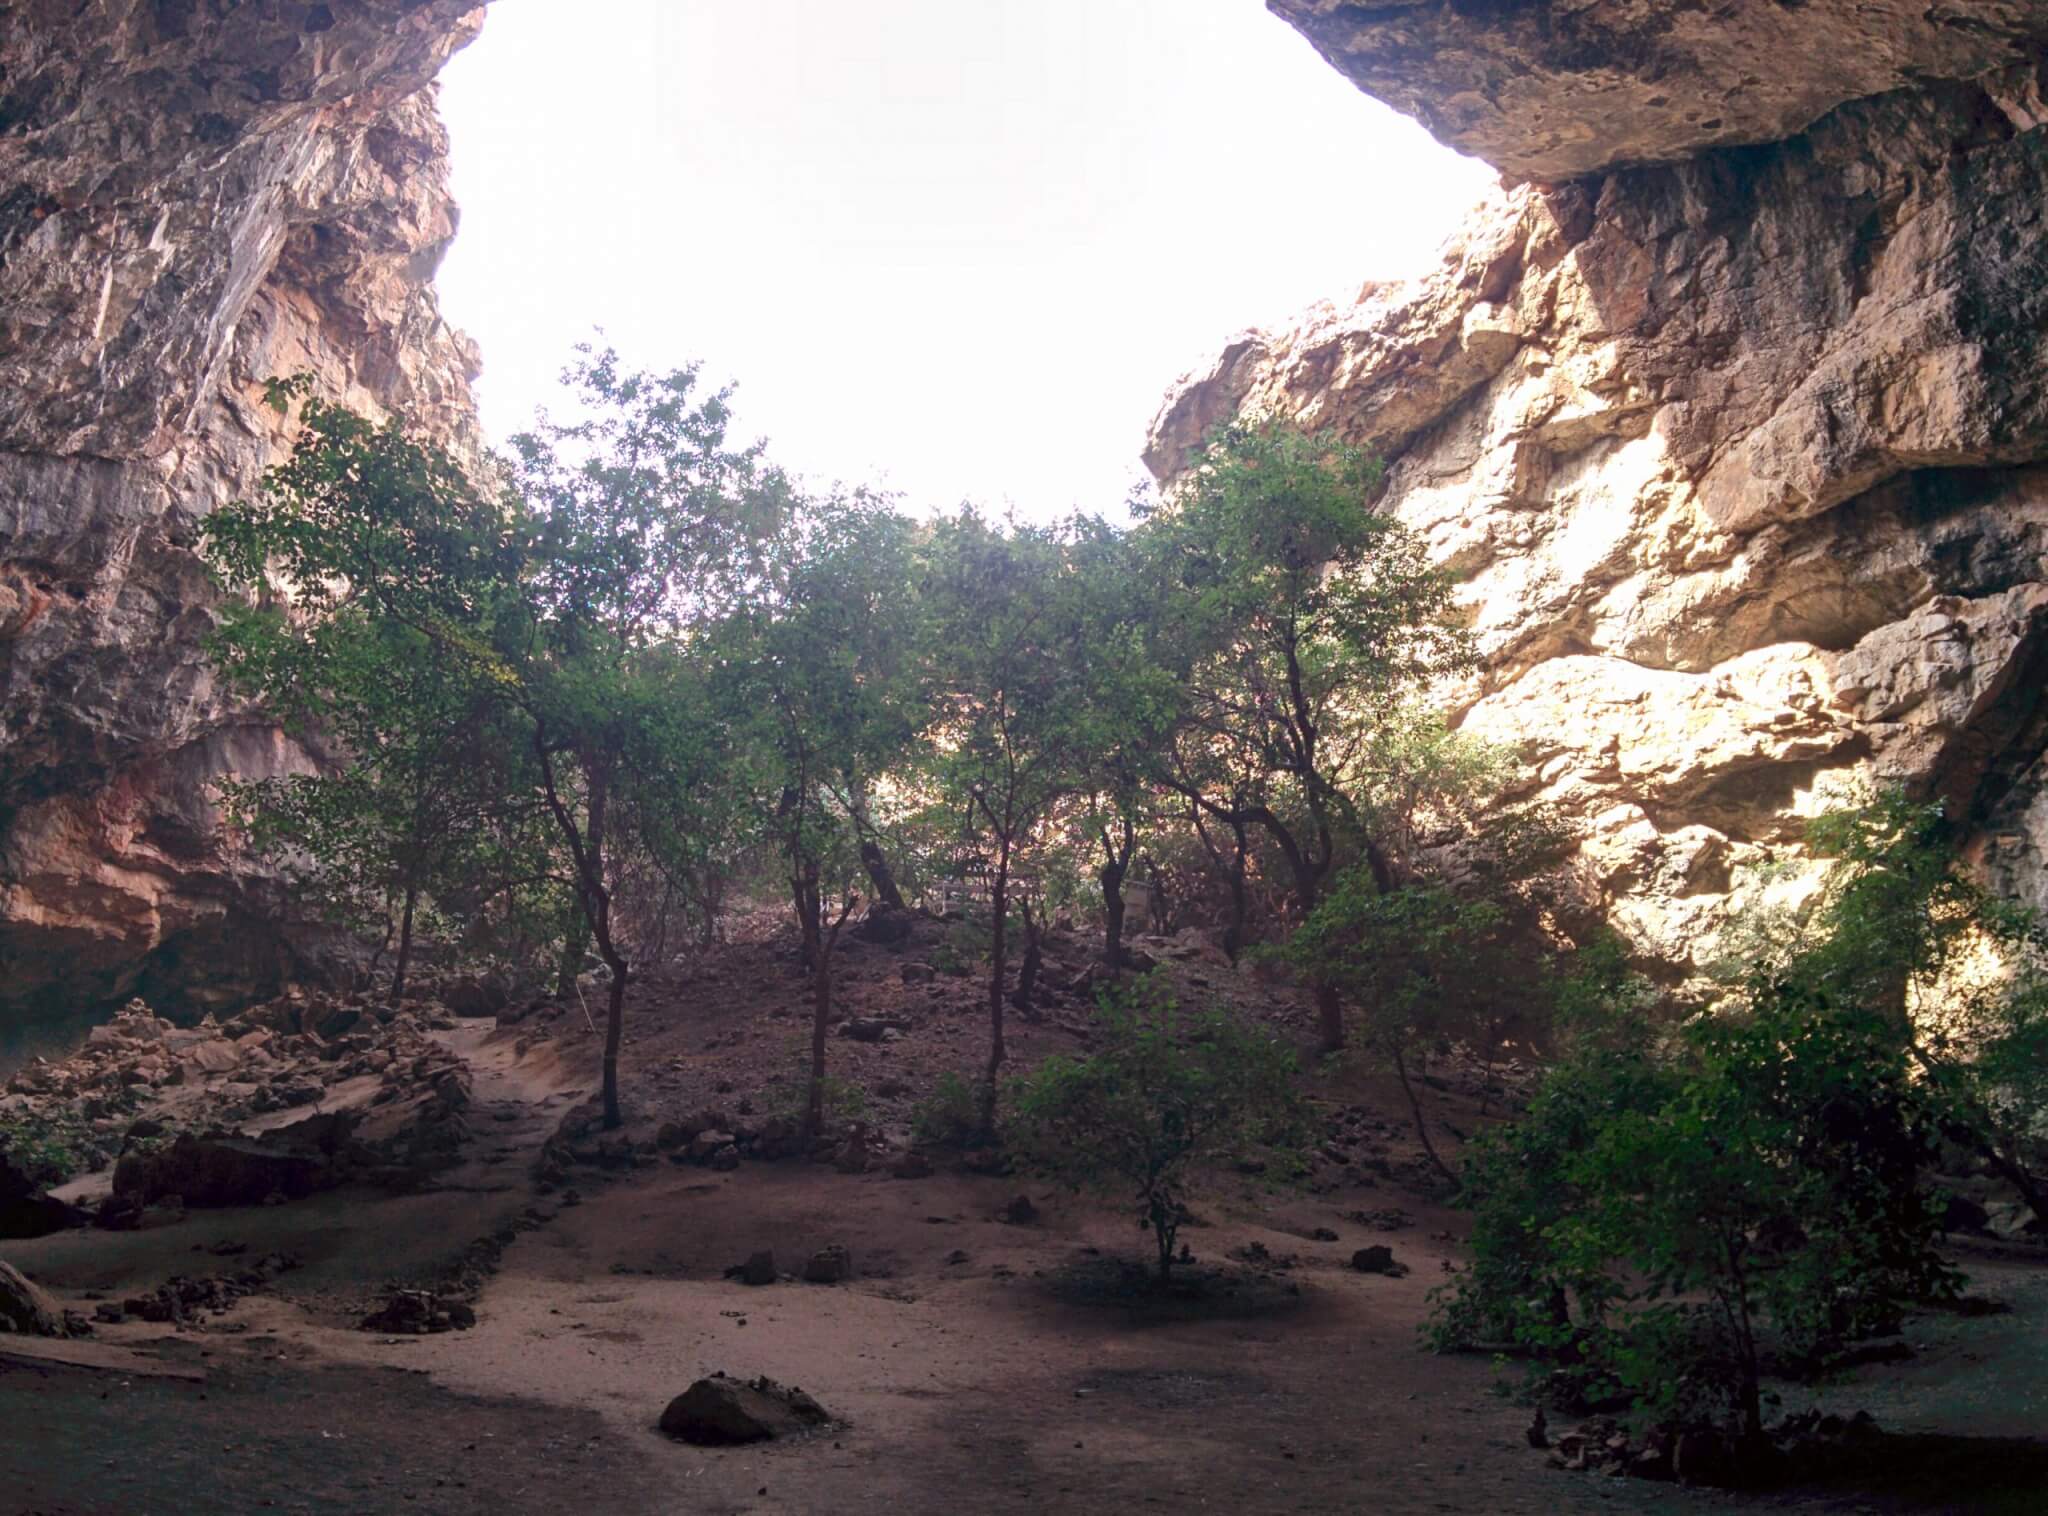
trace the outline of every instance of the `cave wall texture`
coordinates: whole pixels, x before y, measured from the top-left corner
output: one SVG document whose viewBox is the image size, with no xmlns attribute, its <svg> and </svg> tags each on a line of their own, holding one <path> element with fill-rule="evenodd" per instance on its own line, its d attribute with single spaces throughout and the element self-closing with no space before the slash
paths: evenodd
<svg viewBox="0 0 2048 1516">
<path fill-rule="evenodd" d="M 1167 399 L 1146 457 L 1167 480 L 1207 426 L 1247 406 L 1334 428 L 1388 457 L 1390 500 L 1458 570 L 1489 657 L 1460 717 L 1524 753 L 1523 792 L 1556 801 L 1584 838 L 1577 871 L 1598 906 L 1679 973 L 1769 859 L 1797 855 L 1798 820 L 1837 779 L 1890 776 L 1944 797 L 1971 823 L 1984 870 L 2006 888 L 2048 906 L 2048 713 L 2039 701 L 2048 636 L 2048 1 L 1718 0 L 1272 0 L 1334 67 L 1505 175 L 1428 275 L 1233 341 Z M 214 600 L 192 549 L 207 510 L 248 490 L 278 446 L 261 381 L 300 369 L 365 410 L 402 408 L 459 449 L 474 446 L 474 348 L 440 319 L 431 276 L 456 226 L 431 79 L 483 18 L 471 0 L 21 0 L 0 10 L 0 1023 L 71 1012 L 140 991 L 185 1011 L 244 997 L 293 970 L 302 947 L 276 928 L 276 886 L 220 836 L 211 780 L 303 768 L 312 758 L 216 688 L 200 652 Z"/>
<path fill-rule="evenodd" d="M 1897 782 L 1942 799 L 1971 829 L 1974 860 L 2000 888 L 2048 908 L 2048 704 L 2048 111 L 2048 5 L 1617 0 L 1380 4 L 1272 0 L 1271 6 L 1357 84 L 1503 169 L 1503 190 L 1475 211 L 1427 276 L 1311 310 L 1283 330 L 1243 333 L 1167 397 L 1146 460 L 1167 481 L 1208 426 L 1241 411 L 1284 415 L 1373 448 L 1389 461 L 1388 501 L 1459 573 L 1487 666 L 1460 702 L 1463 725 L 1522 753 L 1520 793 L 1558 805 L 1583 839 L 1575 868 L 1582 896 L 1677 977 L 1698 970 L 1730 908 L 1803 889 L 1799 819 L 1857 782 Z"/>
<path fill-rule="evenodd" d="M 292 970 L 299 948 L 273 928 L 275 882 L 241 864 L 220 833 L 210 783 L 225 771 L 254 776 L 303 769 L 310 757 L 217 689 L 200 650 L 215 598 L 193 550 L 206 512 L 248 491 L 277 448 L 277 419 L 261 402 L 263 379 L 309 369 L 326 392 L 372 412 L 401 405 L 457 446 L 474 436 L 472 346 L 440 320 L 431 275 L 456 226 L 432 77 L 482 21 L 476 0 L 263 0 L 16 0 L 0 9 L 0 1020 L 66 1015 L 140 991 L 189 1007 L 245 996 Z"/>
</svg>

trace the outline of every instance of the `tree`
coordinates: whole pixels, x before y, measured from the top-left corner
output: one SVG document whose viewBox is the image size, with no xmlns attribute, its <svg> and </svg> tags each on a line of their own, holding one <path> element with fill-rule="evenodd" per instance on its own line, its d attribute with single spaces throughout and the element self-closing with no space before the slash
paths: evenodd
<svg viewBox="0 0 2048 1516">
<path fill-rule="evenodd" d="M 534 811 L 515 762 L 507 766 L 498 694 L 468 651 L 483 630 L 490 585 L 506 547 L 497 515 L 445 456 L 411 438 L 399 420 L 378 426 L 334 405 L 306 397 L 292 456 L 267 474 L 256 500 L 230 504 L 209 517 L 205 557 L 224 586 L 258 599 L 230 603 L 209 648 L 228 682 L 275 713 L 297 737 L 336 759 L 328 772 L 225 785 L 223 794 L 260 849 L 282 857 L 329 914 L 354 927 L 382 924 L 385 943 L 398 938 L 390 997 L 404 995 L 422 903 L 462 901 L 472 913 L 498 894 L 551 877 L 550 859 L 532 850 Z M 304 379 L 273 384 L 270 399 L 282 410 L 309 392 Z"/>
<path fill-rule="evenodd" d="M 1270 837 L 1286 861 L 1298 913 L 1305 919 L 1348 850 L 1360 853 L 1383 889 L 1393 885 L 1385 853 L 1355 803 L 1381 725 L 1405 715 L 1411 698 L 1471 663 L 1470 644 L 1453 616 L 1451 577 L 1430 565 L 1421 539 L 1371 504 L 1380 466 L 1358 450 L 1273 423 L 1238 421 L 1219 429 L 1196 456 L 1176 500 L 1152 522 L 1170 590 L 1165 611 L 1188 681 L 1188 703 L 1168 766 L 1168 780 L 1202 816 L 1229 827 L 1256 826 Z M 1342 1010 L 1333 986 L 1316 985 L 1323 1043 L 1332 1050 L 1344 1042 Z"/>
<path fill-rule="evenodd" d="M 1012 869 L 1052 806 L 1070 784 L 1073 730 L 1069 717 L 1085 652 L 1070 605 L 1063 602 L 1064 544 L 1057 530 L 1013 525 L 1006 531 L 965 509 L 934 524 L 926 546 L 921 593 L 928 610 L 925 631 L 928 663 L 933 672 L 933 769 L 969 832 L 986 850 L 983 860 L 990 886 L 991 967 L 988 991 L 990 1049 L 983 1086 L 984 1131 L 993 1131 L 999 1074 L 1005 1055 L 1003 1021 Z"/>
<path fill-rule="evenodd" d="M 1892 788 L 1858 803 L 1836 806 L 1809 823 L 1808 841 L 1829 864 L 1816 904 L 1775 955 L 1782 973 L 1839 1002 L 1881 1010 L 1943 1105 L 1950 1136 L 1976 1149 L 2040 1217 L 2048 1218 L 2048 1184 L 2042 1177 L 2044 1123 L 2048 1117 L 2048 932 L 2030 910 L 1992 895 L 1963 872 L 1954 832 L 1938 802 L 1918 802 Z"/>
<path fill-rule="evenodd" d="M 1205 1167 L 1266 1151 L 1297 1165 L 1307 1129 L 1305 1106 L 1295 1088 L 1295 1055 L 1278 1040 L 1219 1009 L 1183 1014 L 1162 982 L 1150 978 L 1122 996 L 1105 999 L 1100 1050 L 1085 1058 L 1055 1054 L 1016 1085 L 1008 1144 L 1024 1162 L 1076 1188 L 1135 1197 L 1141 1226 L 1154 1234 L 1158 1286 L 1169 1285 L 1178 1233 L 1188 1214 L 1187 1199 Z"/>
<path fill-rule="evenodd" d="M 567 424 L 545 419 L 513 439 L 512 480 L 530 524 L 517 618 L 499 642 L 511 696 L 526 714 L 544 799 L 569 855 L 581 916 L 610 975 L 603 1081 L 604 1124 L 622 1124 L 617 1068 L 630 963 L 613 927 L 613 828 L 631 816 L 673 815 L 719 772 L 712 725 L 700 718 L 708 699 L 686 643 L 746 581 L 758 557 L 757 545 L 786 509 L 787 483 L 764 459 L 762 446 L 734 449 L 726 441 L 730 416 L 726 391 L 699 398 L 694 367 L 648 375 L 623 368 L 615 352 L 585 350 L 564 376 L 583 418 Z"/>
<path fill-rule="evenodd" d="M 1065 742 L 1073 771 L 1068 784 L 1081 803 L 1076 825 L 1100 860 L 1095 869 L 1104 915 L 1103 968 L 1112 977 L 1124 968 L 1125 886 L 1140 843 L 1157 817 L 1162 757 L 1181 710 L 1182 681 L 1169 661 L 1157 614 L 1161 593 L 1155 579 L 1161 562 L 1134 537 L 1097 518 L 1077 517 L 1067 527 L 1071 573 L 1059 589 L 1070 602 L 1080 662 L 1064 716 L 1072 729 Z"/>
<path fill-rule="evenodd" d="M 1933 1248 L 1939 1222 L 1917 1180 L 1937 1141 L 1936 1123 L 1901 1048 L 1880 1014 L 1831 1006 L 1795 983 L 1759 980 L 1745 1014 L 1702 1019 L 1687 1028 L 1674 1058 L 1659 1058 L 1643 1043 L 1597 1046 L 1555 1070 L 1524 1118 L 1479 1138 L 1466 1164 L 1467 1199 L 1474 1205 L 1473 1264 L 1439 1299 L 1439 1342 L 1505 1341 L 1565 1364 L 1588 1397 L 1620 1390 L 1652 1414 L 1731 1422 L 1751 1442 L 1762 1437 L 1762 1378 L 1772 1360 L 1793 1368 L 1895 1319 L 1901 1307 L 1953 1289 L 1953 1277 Z"/>
<path fill-rule="evenodd" d="M 832 953 L 856 898 L 851 882 L 858 868 L 895 890 L 866 814 L 865 783 L 899 760 L 921 719 L 908 586 L 910 526 L 883 503 L 858 495 L 803 503 L 767 541 L 762 570 L 710 646 L 729 684 L 725 703 L 735 726 L 753 721 L 755 804 L 784 861 L 813 991 L 813 1030 L 805 1128 L 814 1135 L 823 1125 L 827 1029 L 832 1007 Z"/>
</svg>

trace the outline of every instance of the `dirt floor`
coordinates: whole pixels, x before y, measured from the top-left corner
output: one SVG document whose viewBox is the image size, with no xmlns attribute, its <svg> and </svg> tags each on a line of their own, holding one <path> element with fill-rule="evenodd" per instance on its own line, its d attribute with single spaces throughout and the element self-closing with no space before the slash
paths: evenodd
<svg viewBox="0 0 2048 1516">
<path fill-rule="evenodd" d="M 534 1178 L 543 1143 L 591 1091 L 595 1043 L 574 1001 L 498 1027 L 477 1020 L 436 1035 L 471 1064 L 470 1143 L 462 1164 L 420 1195 L 341 1190 L 280 1206 L 201 1212 L 132 1232 L 77 1231 L 6 1246 L 6 1257 L 77 1309 L 217 1266 L 215 1249 L 291 1250 L 301 1263 L 273 1286 L 200 1323 L 100 1325 L 89 1345 L 111 1369 L 0 1354 L 0 1511 L 133 1516 L 192 1512 L 976 1513 L 1160 1508 L 1252 1512 L 1906 1511 L 2048 1513 L 2048 1271 L 2037 1250 L 1981 1246 L 1963 1258 L 1975 1293 L 2010 1307 L 2002 1314 L 1939 1313 L 1908 1324 L 1898 1362 L 1872 1364 L 1821 1390 L 1786 1389 L 1786 1407 L 1869 1408 L 1893 1439 L 1839 1486 L 1747 1497 L 1551 1470 L 1523 1437 L 1530 1413 L 1494 1391 L 1494 1365 L 1417 1349 L 1428 1294 L 1457 1258 L 1458 1216 L 1433 1200 L 1402 1102 L 1368 1072 L 1320 1076 L 1316 1096 L 1357 1135 L 1329 1148 L 1308 1189 L 1277 1191 L 1236 1173 L 1213 1186 L 1190 1233 L 1201 1297 L 1160 1301 L 1130 1288 L 1121 1265 L 1148 1245 L 1125 1215 L 1025 1180 L 941 1164 L 922 1179 L 793 1159 L 718 1170 L 644 1152 L 634 1167 L 575 1167 L 557 1184 Z M 755 942 L 634 996 L 628 1054 L 633 1137 L 712 1102 L 772 1111 L 801 1027 L 804 988 L 779 944 Z M 870 1092 L 869 1120 L 900 1144 L 910 1104 L 942 1070 L 971 1068 L 983 1030 L 971 981 L 904 984 L 899 955 L 868 947 L 848 955 L 848 1008 L 910 1021 L 886 1043 L 833 1042 L 837 1070 Z M 793 1441 L 717 1451 L 670 1442 L 653 1428 L 667 1400 L 714 1369 L 801 1385 L 838 1418 L 831 1428 Z M 499 1253 L 471 1330 L 402 1338 L 357 1328 L 389 1286 L 443 1280 L 482 1238 Z M 1428 1091 L 1441 1143 L 1482 1122 L 1485 1074 L 1466 1068 Z M 1286 1026 L 1306 1024 L 1290 995 L 1194 957 L 1177 966 Z M 1085 1041 L 1088 1016 L 1076 1001 L 1019 1026 L 1019 1061 Z M 793 1279 L 813 1251 L 836 1242 L 852 1252 L 854 1278 L 826 1286 Z M 726 1267 L 766 1247 L 786 1277 L 760 1288 L 723 1277 Z M 1351 1252 L 1386 1243 L 1410 1272 L 1396 1279 L 1352 1271 Z M 1020 1192 L 1038 1213 L 1020 1225 L 1005 1214 Z"/>
</svg>

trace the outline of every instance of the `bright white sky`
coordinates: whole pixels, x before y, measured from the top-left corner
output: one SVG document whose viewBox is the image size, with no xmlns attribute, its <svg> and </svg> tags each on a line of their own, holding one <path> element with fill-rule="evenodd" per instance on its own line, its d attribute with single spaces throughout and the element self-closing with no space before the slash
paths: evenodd
<svg viewBox="0 0 2048 1516">
<path fill-rule="evenodd" d="M 483 345 L 482 407 L 488 431 L 502 440 L 550 398 L 572 345 L 600 327 L 631 361 L 661 368 L 701 358 L 708 379 L 736 381 L 741 437 L 768 436 L 776 459 L 813 478 L 893 487 L 916 509 L 973 501 L 1043 519 L 1077 506 L 1114 515 L 1139 479 L 1143 432 L 1170 383 L 1246 325 L 1272 325 L 1319 299 L 1348 299 L 1362 280 L 1418 272 L 1492 175 L 1353 88 L 1256 0 L 497 0 L 479 39 L 445 70 L 443 92 L 463 227 L 439 278 L 446 312 Z"/>
</svg>

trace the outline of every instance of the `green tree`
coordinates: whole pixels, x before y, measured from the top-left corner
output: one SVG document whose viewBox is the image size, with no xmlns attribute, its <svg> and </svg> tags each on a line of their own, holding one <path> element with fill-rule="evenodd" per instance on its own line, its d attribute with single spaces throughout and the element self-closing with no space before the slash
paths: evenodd
<svg viewBox="0 0 2048 1516">
<path fill-rule="evenodd" d="M 550 876 L 545 850 L 534 860 L 531 798 L 505 760 L 498 693 L 468 653 L 483 625 L 475 591 L 488 584 L 505 546 L 494 511 L 442 454 L 413 440 L 399 421 L 379 425 L 308 397 L 291 457 L 267 474 L 257 499 L 226 506 L 209 517 L 205 554 L 218 580 L 250 599 L 230 602 L 209 649 L 230 684 L 261 702 L 303 742 L 333 758 L 328 772 L 224 785 L 224 797 L 259 849 L 280 857 L 332 919 L 397 940 L 390 997 L 404 995 L 420 910 L 427 901 L 479 910 L 493 897 Z M 271 400 L 283 409 L 308 392 L 304 380 L 273 385 Z"/>
<path fill-rule="evenodd" d="M 832 959 L 841 929 L 856 902 L 854 879 L 863 871 L 894 888 L 867 813 L 866 785 L 900 761 L 923 716 L 909 585 L 911 526 L 884 503 L 857 495 L 804 503 L 768 541 L 761 571 L 711 646 L 726 676 L 726 703 L 734 725 L 753 724 L 755 809 L 784 862 L 813 990 L 813 1026 L 805 1128 L 819 1131 L 825 1114 L 826 1038 L 832 1007 Z"/>
<path fill-rule="evenodd" d="M 1104 1004 L 1100 1050 L 1084 1058 L 1055 1054 L 1017 1084 L 1007 1143 L 1024 1162 L 1072 1187 L 1135 1199 L 1140 1225 L 1154 1235 L 1158 1285 L 1170 1284 L 1178 1233 L 1188 1214 L 1188 1199 L 1206 1167 L 1267 1151 L 1284 1163 L 1298 1165 L 1307 1127 L 1305 1106 L 1296 1089 L 1294 1052 L 1261 1028 L 1257 1030 L 1222 1010 L 1183 1014 L 1161 982 L 1149 979 Z"/>
<path fill-rule="evenodd" d="M 999 1074 L 1005 1056 L 1004 1017 L 1012 869 L 1072 780 L 1073 708 L 1085 654 L 1062 580 L 1068 568 L 1062 532 L 1048 528 L 994 525 L 969 509 L 934 523 L 925 547 L 921 582 L 928 667 L 932 670 L 933 714 L 928 762 L 974 842 L 990 888 L 991 941 L 988 995 L 990 1048 L 983 1088 L 984 1131 L 993 1131 Z"/>
<path fill-rule="evenodd" d="M 1163 767 L 1173 729 L 1182 712 L 1183 682 L 1172 663 L 1159 618 L 1161 560 L 1137 537 L 1097 518 L 1077 517 L 1067 525 L 1069 574 L 1057 590 L 1068 600 L 1079 661 L 1074 688 L 1065 707 L 1074 829 L 1088 842 L 1104 918 L 1103 967 L 1112 977 L 1124 969 L 1125 886 L 1141 843 L 1160 818 Z"/>
<path fill-rule="evenodd" d="M 580 419 L 562 424 L 544 419 L 512 440 L 511 477 L 529 526 L 516 615 L 504 618 L 497 644 L 511 696 L 526 714 L 543 796 L 568 854 L 581 916 L 610 975 L 603 1081 L 604 1124 L 622 1124 L 617 1067 L 630 962 L 614 928 L 614 828 L 636 823 L 679 832 L 699 792 L 716 781 L 722 758 L 703 672 L 689 657 L 688 640 L 719 614 L 757 568 L 760 543 L 786 509 L 787 482 L 765 462 L 761 445 L 737 449 L 726 442 L 731 413 L 725 391 L 700 397 L 694 367 L 655 374 L 629 370 L 613 352 L 585 350 L 564 376 Z"/>
<path fill-rule="evenodd" d="M 1236 421 L 1218 430 L 1194 459 L 1176 499 L 1150 523 L 1170 591 L 1163 612 L 1188 678 L 1187 705 L 1168 770 L 1169 781 L 1201 815 L 1225 827 L 1255 827 L 1267 834 L 1284 857 L 1300 917 L 1314 911 L 1329 877 L 1347 855 L 1361 855 L 1383 890 L 1394 884 L 1386 853 L 1356 803 L 1384 725 L 1407 717 L 1412 700 L 1435 681 L 1469 666 L 1471 648 L 1453 613 L 1451 577 L 1430 565 L 1422 540 L 1372 504 L 1381 472 L 1376 461 L 1325 436 L 1308 436 L 1275 422 Z M 1322 1040 L 1333 1051 L 1345 1040 L 1341 1004 L 1334 986 L 1316 985 Z"/>
<path fill-rule="evenodd" d="M 1975 1148 L 2040 1217 L 2048 1218 L 2048 1185 L 2042 1178 L 2043 1131 L 2048 1125 L 2048 934 L 2032 911 L 1986 892 L 1962 867 L 1955 831 L 1938 802 L 1918 802 L 1891 788 L 1860 803 L 1837 806 L 1809 823 L 1808 841 L 1829 864 L 1816 905 L 1778 952 L 1783 972 L 1835 1000 L 1883 1011 L 1943 1105 L 1951 1136 Z"/>
<path fill-rule="evenodd" d="M 1745 1011 L 1691 1023 L 1671 1056 L 1660 1056 L 1645 1036 L 1595 1037 L 1553 1073 L 1525 1116 L 1476 1140 L 1467 1156 L 1465 1194 L 1475 1211 L 1472 1266 L 1438 1299 L 1440 1343 L 1505 1342 L 1563 1364 L 1587 1394 L 1626 1393 L 1650 1414 L 1729 1421 L 1750 1440 L 1762 1435 L 1762 1377 L 1773 1360 L 1795 1368 L 1892 1319 L 1905 1306 L 1953 1288 L 1953 1277 L 1934 1250 L 1938 1220 L 1917 1181 L 1938 1140 L 1934 1115 L 1892 1028 L 1881 1013 L 1832 1006 L 1795 982 L 1758 980 Z"/>
</svg>

